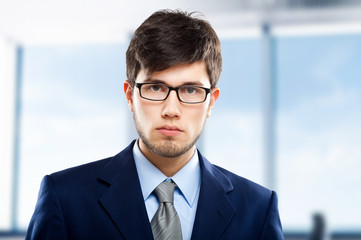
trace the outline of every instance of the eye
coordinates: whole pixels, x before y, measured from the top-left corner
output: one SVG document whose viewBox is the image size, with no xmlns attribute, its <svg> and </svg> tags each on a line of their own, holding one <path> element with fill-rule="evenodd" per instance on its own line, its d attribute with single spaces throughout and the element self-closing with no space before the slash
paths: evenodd
<svg viewBox="0 0 361 240">
<path fill-rule="evenodd" d="M 166 92 L 168 88 L 167 87 L 160 84 L 147 84 L 143 85 L 143 90 L 149 92 Z"/>
<path fill-rule="evenodd" d="M 190 87 L 186 86 L 188 87 L 183 87 L 181 90 L 182 92 L 190 95 L 199 93 L 200 90 L 196 87 Z"/>
<path fill-rule="evenodd" d="M 159 85 L 151 85 L 150 84 L 149 89 L 155 92 L 160 91 L 161 90 L 161 86 Z"/>
</svg>

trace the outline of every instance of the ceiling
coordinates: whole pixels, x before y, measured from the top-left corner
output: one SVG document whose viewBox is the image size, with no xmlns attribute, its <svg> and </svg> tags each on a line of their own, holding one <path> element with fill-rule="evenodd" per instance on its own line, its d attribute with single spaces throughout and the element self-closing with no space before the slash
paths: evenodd
<svg viewBox="0 0 361 240">
<path fill-rule="evenodd" d="M 115 0 L 89 0 L 85 1 L 77 0 L 0 0 L 0 37 L 17 44 L 29 45 L 46 44 L 58 44 L 96 42 L 112 42 L 127 41 L 134 30 L 153 12 L 160 9 L 180 9 L 190 11 L 201 11 L 220 34 L 224 35 L 257 30 L 264 23 L 268 23 L 274 26 L 293 26 L 308 24 L 319 24 L 340 23 L 344 25 L 356 24 L 361 30 L 361 1 L 311 0 L 201 0 L 135 0 L 131 1 Z"/>
</svg>

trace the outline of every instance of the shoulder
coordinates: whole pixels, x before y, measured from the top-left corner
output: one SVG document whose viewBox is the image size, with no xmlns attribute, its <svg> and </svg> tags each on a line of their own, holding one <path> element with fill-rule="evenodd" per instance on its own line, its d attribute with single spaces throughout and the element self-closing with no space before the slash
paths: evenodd
<svg viewBox="0 0 361 240">
<path fill-rule="evenodd" d="M 247 222 L 249 228 L 260 234 L 258 239 L 284 239 L 283 232 L 278 209 L 278 196 L 275 192 L 247 179 L 233 173 L 220 167 L 213 165 L 216 169 L 224 174 L 229 180 L 234 188 L 227 195 L 233 206 L 236 211 L 235 222 Z"/>
<path fill-rule="evenodd" d="M 238 175 L 230 171 L 216 165 L 213 165 L 216 169 L 226 176 L 233 186 L 233 190 L 237 192 L 237 191 L 241 191 L 247 194 L 248 195 L 260 197 L 264 197 L 268 198 L 272 196 L 272 191 L 265 187 L 248 179 Z"/>
<path fill-rule="evenodd" d="M 99 160 L 98 160 L 84 164 L 69 168 L 50 174 L 51 178 L 58 180 L 65 179 L 71 179 L 73 180 L 77 178 L 82 178 L 82 177 L 98 175 L 103 167 L 107 165 L 111 160 L 114 157 L 111 157 Z"/>
<path fill-rule="evenodd" d="M 233 202 L 235 208 L 238 209 L 239 208 L 250 213 L 256 213 L 267 212 L 271 206 L 277 206 L 278 202 L 277 193 L 261 185 L 234 173 L 221 167 L 212 164 L 213 172 L 217 179 L 223 179 L 219 180 L 224 182 L 227 180 L 229 187 L 228 186 L 227 196 L 231 202 Z M 246 210 L 243 209 L 244 206 L 247 206 Z"/>
<path fill-rule="evenodd" d="M 112 181 L 122 174 L 127 174 L 131 169 L 135 168 L 130 162 L 134 164 L 132 150 L 134 144 L 134 140 L 130 145 L 114 156 L 70 168 L 53 173 L 44 177 L 41 185 L 41 189 L 51 189 L 58 194 L 59 197 L 68 195 L 68 193 L 74 193 L 77 195 L 82 195 L 86 196 L 89 194 L 98 195 L 106 189 Z"/>
<path fill-rule="evenodd" d="M 44 194 L 52 194 L 58 198 L 63 199 L 71 198 L 75 193 L 77 196 L 82 195 L 88 195 L 97 189 L 103 184 L 99 185 L 99 181 L 97 179 L 102 169 L 111 161 L 112 157 L 104 159 L 62 170 L 45 176 L 42 181 L 40 189 L 40 192 Z"/>
<path fill-rule="evenodd" d="M 124 149 L 120 152 L 114 156 L 95 161 L 77 166 L 73 167 L 50 174 L 50 177 L 55 181 L 64 182 L 81 181 L 85 181 L 89 180 L 92 181 L 106 175 L 110 178 L 115 176 L 124 168 L 126 164 L 132 162 L 133 158 L 132 150 L 135 140 Z"/>
<path fill-rule="evenodd" d="M 200 162 L 203 169 L 202 174 L 203 182 L 206 187 L 205 192 L 202 199 L 209 199 L 204 196 L 213 197 L 216 199 L 222 199 L 222 204 L 228 204 L 232 207 L 234 215 L 226 233 L 224 233 L 224 239 L 233 239 L 235 235 L 241 236 L 245 239 L 283 239 L 282 234 L 282 229 L 279 217 L 278 208 L 278 199 L 276 193 L 254 182 L 229 171 L 221 167 L 212 164 L 201 155 Z M 225 196 L 226 200 L 222 197 Z"/>
<path fill-rule="evenodd" d="M 223 187 L 226 192 L 232 196 L 237 196 L 243 199 L 252 198 L 263 200 L 270 199 L 273 193 L 272 191 L 250 180 L 236 174 L 219 166 L 213 164 L 208 161 L 203 155 L 199 153 L 201 168 L 203 169 L 202 174 L 210 176 L 208 179 L 212 179 Z"/>
</svg>

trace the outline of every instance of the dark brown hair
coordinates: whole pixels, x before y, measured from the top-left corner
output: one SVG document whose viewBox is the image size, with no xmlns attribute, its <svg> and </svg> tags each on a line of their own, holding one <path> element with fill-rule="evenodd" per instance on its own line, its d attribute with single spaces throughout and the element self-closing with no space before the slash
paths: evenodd
<svg viewBox="0 0 361 240">
<path fill-rule="evenodd" d="M 220 41 L 210 24 L 207 21 L 191 16 L 195 13 L 189 13 L 176 10 L 162 10 L 154 13 L 140 25 L 133 35 L 126 54 L 127 77 L 133 87 L 134 86 L 136 77 L 142 68 L 147 74 L 151 74 L 156 71 L 162 71 L 178 64 L 190 64 L 199 61 L 204 61 L 206 65 L 211 87 L 215 87 L 218 81 L 222 68 L 222 61 Z"/>
</svg>

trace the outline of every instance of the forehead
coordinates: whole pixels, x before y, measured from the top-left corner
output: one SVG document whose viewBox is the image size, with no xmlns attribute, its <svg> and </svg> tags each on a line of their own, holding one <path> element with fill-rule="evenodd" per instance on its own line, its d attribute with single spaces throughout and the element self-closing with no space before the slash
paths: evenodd
<svg viewBox="0 0 361 240">
<path fill-rule="evenodd" d="M 153 72 L 152 74 L 148 74 L 143 70 L 140 71 L 135 81 L 139 83 L 150 82 L 158 82 L 166 84 L 170 86 L 177 86 L 190 84 L 191 85 L 195 85 L 207 87 L 210 87 L 210 80 L 207 72 L 205 63 L 203 61 L 199 61 L 191 64 L 181 64 L 173 66 L 165 70 L 161 71 Z"/>
</svg>

